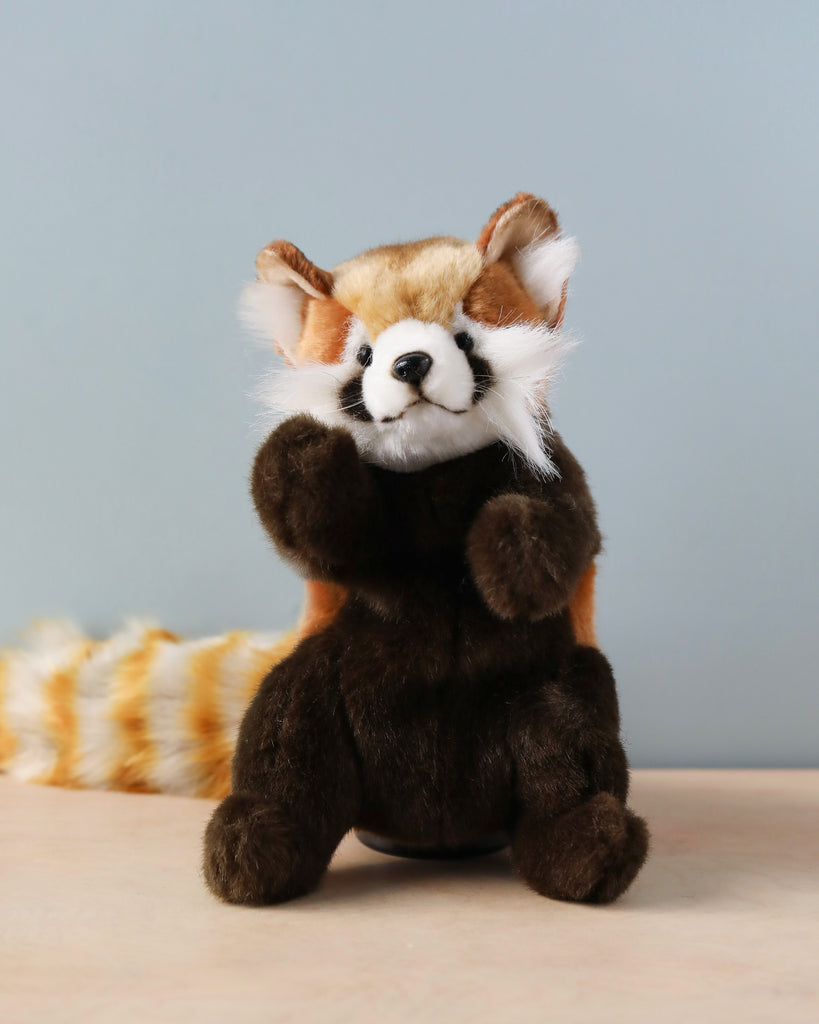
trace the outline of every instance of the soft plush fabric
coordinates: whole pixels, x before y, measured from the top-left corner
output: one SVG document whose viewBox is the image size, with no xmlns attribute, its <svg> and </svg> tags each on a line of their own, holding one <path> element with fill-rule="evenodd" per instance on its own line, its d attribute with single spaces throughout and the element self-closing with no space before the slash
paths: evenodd
<svg viewBox="0 0 819 1024">
<path fill-rule="evenodd" d="M 355 827 L 405 851 L 448 856 L 507 837 L 519 875 L 538 893 L 562 899 L 609 903 L 628 887 L 645 859 L 649 840 L 645 823 L 627 808 L 628 775 L 613 674 L 593 636 L 594 561 L 601 547 L 596 512 L 583 471 L 552 426 L 548 391 L 567 346 L 561 328 L 576 243 L 562 236 L 556 215 L 543 200 L 521 193 L 494 213 L 475 245 L 444 237 L 375 249 L 340 265 L 328 277 L 294 247 L 272 242 L 257 260 L 261 280 L 245 297 L 295 364 L 267 389 L 271 406 L 294 414 L 271 433 L 256 457 L 251 488 L 260 520 L 281 553 L 317 586 L 344 587 L 347 599 L 267 675 L 243 720 L 233 763 L 231 793 L 215 811 L 205 835 L 204 873 L 212 892 L 231 903 L 276 903 L 305 893 L 317 886 L 343 834 Z M 329 364 L 300 363 L 291 320 L 293 288 L 300 288 L 311 349 L 334 352 Z M 277 319 L 275 296 L 285 277 L 290 291 Z M 316 323 L 327 325 L 325 344 L 316 348 Z M 310 315 L 332 307 L 332 317 Z"/>
</svg>

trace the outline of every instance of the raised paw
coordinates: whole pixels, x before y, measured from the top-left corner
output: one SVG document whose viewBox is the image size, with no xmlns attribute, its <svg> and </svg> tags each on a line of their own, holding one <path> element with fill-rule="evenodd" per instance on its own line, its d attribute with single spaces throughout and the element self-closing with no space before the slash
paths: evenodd
<svg viewBox="0 0 819 1024">
<path fill-rule="evenodd" d="M 526 883 L 539 894 L 557 899 L 601 904 L 611 902 L 626 892 L 647 857 L 649 838 L 646 823 L 610 793 L 598 793 L 580 805 L 549 821 L 523 818 L 513 838 L 513 852 L 517 868 Z"/>
<path fill-rule="evenodd" d="M 255 504 L 267 527 L 269 519 L 274 532 L 286 533 L 293 523 L 288 521 L 309 511 L 310 507 L 323 507 L 326 492 L 331 494 L 338 489 L 338 476 L 348 472 L 359 463 L 353 438 L 341 429 L 327 427 L 308 415 L 300 415 L 287 420 L 272 432 L 257 453 L 252 474 L 252 491 Z"/>
<path fill-rule="evenodd" d="M 361 462 L 352 435 L 341 429 L 328 427 L 309 416 L 299 415 L 286 421 L 273 431 L 257 453 L 252 474 L 252 494 L 257 511 L 266 530 L 283 553 L 313 571 L 313 562 L 334 561 L 356 543 L 363 524 L 367 521 L 372 493 L 367 469 Z"/>
<path fill-rule="evenodd" d="M 489 608 L 501 619 L 525 618 L 535 621 L 560 610 L 568 602 L 574 583 L 574 560 L 566 556 L 567 538 L 561 535 L 559 524 L 548 503 L 517 494 L 508 494 L 494 498 L 483 507 L 472 526 L 467 543 L 467 554 L 475 583 Z"/>
<path fill-rule="evenodd" d="M 216 809 L 205 831 L 203 868 L 206 883 L 214 895 L 228 903 L 256 905 L 278 903 L 304 894 L 314 888 L 326 867 L 326 861 L 318 862 L 308 843 L 301 843 L 294 827 L 287 823 L 274 805 L 241 795 L 229 795 Z"/>
</svg>

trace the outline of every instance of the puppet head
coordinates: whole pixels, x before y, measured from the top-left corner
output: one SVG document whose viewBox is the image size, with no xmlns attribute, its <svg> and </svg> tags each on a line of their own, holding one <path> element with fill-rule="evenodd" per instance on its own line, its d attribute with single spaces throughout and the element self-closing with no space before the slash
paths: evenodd
<svg viewBox="0 0 819 1024">
<path fill-rule="evenodd" d="M 393 470 L 412 471 L 465 454 L 500 440 L 545 476 L 554 471 L 548 453 L 548 388 L 570 344 L 560 332 L 568 279 L 577 259 L 577 243 L 561 235 L 556 215 L 545 201 L 523 192 L 497 210 L 474 243 L 446 237 L 375 248 L 326 271 L 315 266 L 291 243 L 277 240 L 264 248 L 256 259 L 258 278 L 243 294 L 242 311 L 247 324 L 274 343 L 289 365 L 265 384 L 261 396 L 276 413 L 307 412 L 328 425 L 345 427 L 353 436 L 363 459 Z"/>
</svg>

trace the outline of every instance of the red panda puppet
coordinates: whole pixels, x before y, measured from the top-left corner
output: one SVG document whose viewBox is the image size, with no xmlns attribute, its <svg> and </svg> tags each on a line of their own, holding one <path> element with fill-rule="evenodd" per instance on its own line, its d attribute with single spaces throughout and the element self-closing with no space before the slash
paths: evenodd
<svg viewBox="0 0 819 1024">
<path fill-rule="evenodd" d="M 601 539 L 583 471 L 548 420 L 547 389 L 566 346 L 560 331 L 575 243 L 561 235 L 556 216 L 544 201 L 523 193 L 495 212 L 475 244 L 444 237 L 371 250 L 329 271 L 318 269 L 292 243 L 274 242 L 257 257 L 259 279 L 246 294 L 248 318 L 272 337 L 292 365 L 271 388 L 271 403 L 290 413 L 261 446 L 252 471 L 252 494 L 261 522 L 282 554 L 312 582 L 302 638 L 263 680 L 242 720 L 232 766 L 232 788 L 212 816 L 205 835 L 204 874 L 212 893 L 231 903 L 272 904 L 307 893 L 318 884 L 341 838 L 353 827 L 371 836 L 369 841 L 420 855 L 456 855 L 508 842 L 516 869 L 532 890 L 553 898 L 602 903 L 616 899 L 630 885 L 647 855 L 646 824 L 626 807 L 629 771 L 621 742 L 615 681 L 593 635 L 593 571 Z"/>
</svg>

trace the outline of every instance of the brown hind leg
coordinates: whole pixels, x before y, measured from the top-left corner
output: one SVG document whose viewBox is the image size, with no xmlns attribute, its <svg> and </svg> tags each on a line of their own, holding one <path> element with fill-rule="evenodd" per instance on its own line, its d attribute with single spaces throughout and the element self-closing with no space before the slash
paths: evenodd
<svg viewBox="0 0 819 1024">
<path fill-rule="evenodd" d="M 226 902 L 250 904 L 278 903 L 311 891 L 319 882 L 341 838 L 351 828 L 359 811 L 360 789 L 355 754 L 334 680 L 327 678 L 330 661 L 323 649 L 321 636 L 305 641 L 267 676 L 243 719 L 233 765 L 233 791 L 216 809 L 207 828 L 204 843 L 204 877 L 212 893 Z"/>
<path fill-rule="evenodd" d="M 511 733 L 512 749 L 515 760 L 520 813 L 512 835 L 512 854 L 517 869 L 528 885 L 540 894 L 558 899 L 602 903 L 613 901 L 629 887 L 646 858 L 648 847 L 648 831 L 645 823 L 625 806 L 628 786 L 628 767 L 619 736 L 619 715 L 613 677 L 606 658 L 594 648 L 577 647 L 562 678 L 557 683 L 546 684 L 514 715 Z"/>
</svg>

